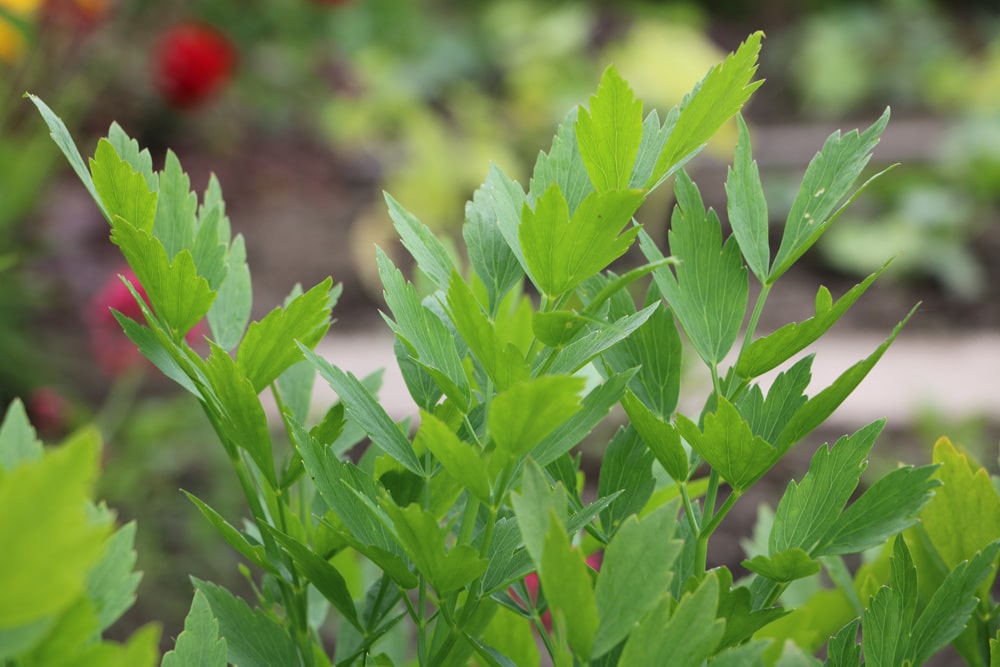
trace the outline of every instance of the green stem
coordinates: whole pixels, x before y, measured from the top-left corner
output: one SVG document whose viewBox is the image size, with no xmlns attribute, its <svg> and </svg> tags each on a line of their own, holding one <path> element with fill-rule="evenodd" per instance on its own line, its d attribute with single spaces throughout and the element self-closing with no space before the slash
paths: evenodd
<svg viewBox="0 0 1000 667">
<path fill-rule="evenodd" d="M 687 485 L 684 481 L 679 484 L 680 493 L 688 522 L 693 535 L 699 535 L 700 529 L 697 517 L 687 489 Z"/>
<path fill-rule="evenodd" d="M 715 513 L 709 521 L 703 527 L 701 533 L 706 540 L 711 535 L 735 504 L 741 496 L 743 492 L 738 492 L 734 490 L 730 494 L 717 513 Z"/>
<path fill-rule="evenodd" d="M 739 356 L 742 357 L 752 340 L 762 312 L 765 303 L 769 295 L 772 286 L 768 284 L 763 284 L 759 294 L 744 336 Z"/>
<path fill-rule="evenodd" d="M 710 473 L 708 486 L 704 502 L 703 517 L 713 518 L 715 513 L 715 506 L 718 492 L 720 477 L 718 472 L 713 468 Z"/>
</svg>

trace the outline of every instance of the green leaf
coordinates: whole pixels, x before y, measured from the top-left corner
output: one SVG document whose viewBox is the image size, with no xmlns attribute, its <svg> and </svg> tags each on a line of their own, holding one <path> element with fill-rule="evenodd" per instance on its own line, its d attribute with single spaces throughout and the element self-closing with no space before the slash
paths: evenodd
<svg viewBox="0 0 1000 667">
<path fill-rule="evenodd" d="M 834 213 L 836 207 L 848 194 L 871 157 L 871 153 L 889 121 L 889 109 L 864 132 L 853 131 L 842 136 L 839 131 L 833 133 L 808 166 L 798 193 L 787 218 L 781 242 L 766 284 L 772 284 L 811 247 L 839 213 Z"/>
<path fill-rule="evenodd" d="M 754 435 L 748 423 L 725 397 L 719 396 L 717 411 L 704 415 L 704 430 L 699 430 L 696 424 L 682 415 L 677 415 L 676 424 L 680 433 L 696 452 L 732 486 L 735 492 L 742 492 L 751 486 L 771 468 L 781 456 L 780 452 L 761 438 Z"/>
<path fill-rule="evenodd" d="M 827 667 L 859 667 L 861 660 L 861 647 L 857 642 L 857 635 L 861 622 L 861 618 L 856 618 L 846 625 L 829 641 L 828 650 Z"/>
<path fill-rule="evenodd" d="M 505 293 L 519 281 L 527 269 L 519 238 L 519 229 L 522 211 L 527 199 L 523 188 L 495 165 L 491 165 L 484 183 L 474 194 L 473 202 L 466 209 L 468 220 L 463 229 L 472 265 L 491 293 L 491 309 L 495 308 Z M 510 254 L 506 253 L 496 239 L 497 233 L 503 238 Z M 518 267 L 511 265 L 511 257 L 517 261 Z"/>
<path fill-rule="evenodd" d="M 274 465 L 271 439 L 266 415 L 258 396 L 258 392 L 250 379 L 232 358 L 221 348 L 211 343 L 211 352 L 205 367 L 211 386 L 219 400 L 220 426 L 225 439 L 248 453 L 274 490 L 278 485 Z"/>
<path fill-rule="evenodd" d="M 218 290 L 225 281 L 228 274 L 227 258 L 229 238 L 221 238 L 219 210 L 217 206 L 212 209 L 213 214 L 197 222 L 197 231 L 193 233 L 193 238 L 189 244 L 194 261 L 199 273 L 206 279 L 213 290 Z M 191 225 L 195 227 L 195 215 L 192 209 L 191 214 Z M 197 204 L 194 193 L 189 193 L 193 204 Z"/>
<path fill-rule="evenodd" d="M 8 407 L 3 422 L 0 426 L 0 480 L 4 471 L 10 472 L 23 463 L 30 463 L 40 460 L 44 453 L 42 443 L 37 439 L 35 430 L 30 423 L 23 402 L 19 399 L 14 399 Z"/>
<path fill-rule="evenodd" d="M 659 116 L 655 109 L 650 111 L 644 120 L 642 126 L 642 136 L 629 185 L 632 188 L 642 189 L 651 183 L 651 190 L 658 182 L 650 180 L 657 161 L 668 138 L 671 133 L 680 113 L 679 107 L 675 106 L 670 110 L 661 126 Z"/>
<path fill-rule="evenodd" d="M 233 241 L 226 256 L 227 273 L 217 292 L 217 296 L 210 309 L 207 317 L 215 342 L 225 350 L 230 351 L 237 345 L 242 337 L 250 318 L 252 307 L 252 289 L 250 273 L 246 261 L 245 241 L 239 234 Z"/>
<path fill-rule="evenodd" d="M 588 173 L 575 136 L 577 118 L 580 108 L 574 107 L 558 127 L 549 153 L 540 152 L 536 161 L 530 183 L 530 200 L 535 204 L 553 185 L 557 185 L 565 199 L 570 215 L 574 213 L 583 200 L 595 191 Z M 519 209 L 518 218 L 522 217 Z"/>
<path fill-rule="evenodd" d="M 376 446 L 380 448 L 408 470 L 418 475 L 423 475 L 422 465 L 413 450 L 408 439 L 362 382 L 353 375 L 333 366 L 324 359 L 303 346 L 302 351 L 306 358 L 335 391 L 343 403 L 350 418 L 358 423 Z"/>
<path fill-rule="evenodd" d="M 270 561 L 264 548 L 255 538 L 253 544 L 248 536 L 234 527 L 228 522 L 214 509 L 192 494 L 182 490 L 182 491 L 212 525 L 227 544 L 253 564 L 274 575 L 278 575 L 279 571 Z"/>
<path fill-rule="evenodd" d="M 381 249 L 377 249 L 377 260 L 385 298 L 395 320 L 383 317 L 399 339 L 404 342 L 416 361 L 430 374 L 446 395 L 464 410 L 470 408 L 471 390 L 456 344 L 455 337 L 438 314 L 422 303 L 413 285 L 407 282 L 388 256 Z"/>
<path fill-rule="evenodd" d="M 196 590 L 188 613 L 185 619 L 184 630 L 177 638 L 174 649 L 163 656 L 161 667 L 227 667 L 227 658 L 228 648 L 226 642 L 219 634 L 219 623 L 213 615 L 207 599 L 201 591 Z"/>
<path fill-rule="evenodd" d="M 733 586 L 732 573 L 725 566 L 713 569 L 719 580 L 719 599 L 716 617 L 726 621 L 725 632 L 719 646 L 721 648 L 733 646 L 744 643 L 753 637 L 759 638 L 760 633 L 766 633 L 776 622 L 780 622 L 789 612 L 779 607 L 769 607 L 761 609 L 755 609 L 752 603 L 752 594 L 747 586 Z"/>
<path fill-rule="evenodd" d="M 620 428 L 608 444 L 600 468 L 598 484 L 598 497 L 602 498 L 621 492 L 601 514 L 601 524 L 604 531 L 609 536 L 614 535 L 622 521 L 631 515 L 638 513 L 646 504 L 652 494 L 656 483 L 652 472 L 653 454 L 645 445 L 634 428 L 622 429 Z"/>
<path fill-rule="evenodd" d="M 630 634 L 619 662 L 620 665 L 670 665 L 674 667 L 701 667 L 706 659 L 714 654 L 725 631 L 725 621 L 716 617 L 719 583 L 715 572 L 709 572 L 694 591 L 683 596 L 678 604 L 668 596 L 663 596 L 658 604 L 639 624 Z"/>
<path fill-rule="evenodd" d="M 482 639 L 486 646 L 486 650 L 492 649 L 498 653 L 494 655 L 500 665 L 510 665 L 514 667 L 540 667 L 539 649 L 536 645 L 530 622 L 521 616 L 505 608 L 499 608 L 482 634 Z"/>
<path fill-rule="evenodd" d="M 86 583 L 87 595 L 94 604 L 98 622 L 98 630 L 102 632 L 118 620 L 135 602 L 137 589 L 142 577 L 142 573 L 133 571 L 137 556 L 134 546 L 136 523 L 132 521 L 123 526 L 108 538 L 105 552 L 100 560 L 87 574 Z"/>
<path fill-rule="evenodd" d="M 111 240 L 119 247 L 143 287 L 156 314 L 174 331 L 177 338 L 181 338 L 206 316 L 216 296 L 205 278 L 198 275 L 191 252 L 187 250 L 180 251 L 171 261 L 161 243 L 149 233 L 132 225 L 122 218 L 115 218 L 112 224 Z"/>
<path fill-rule="evenodd" d="M 898 335 L 916 309 L 915 307 L 894 329 L 888 338 L 868 357 L 852 366 L 843 373 L 829 386 L 810 399 L 794 414 L 785 427 L 776 445 L 778 449 L 784 452 L 823 423 L 856 388 L 879 360 Z"/>
<path fill-rule="evenodd" d="M 261 320 L 250 325 L 236 355 L 237 368 L 249 378 L 256 392 L 260 392 L 291 366 L 302 359 L 303 348 L 313 348 L 325 335 L 329 328 L 331 311 L 339 290 L 331 290 L 333 280 L 328 278 L 294 299 L 284 308 L 276 308 Z"/>
<path fill-rule="evenodd" d="M 988 471 L 943 437 L 934 445 L 933 462 L 940 465 L 934 476 L 943 483 L 943 487 L 936 490 L 934 497 L 920 514 L 923 528 L 946 567 L 950 570 L 1000 538 L 1000 498 L 990 479 Z"/>
<path fill-rule="evenodd" d="M 173 151 L 167 150 L 164 168 L 159 175 L 159 190 L 152 233 L 163 243 L 169 257 L 172 258 L 183 249 L 194 246 L 197 205 L 197 197 L 190 189 L 190 180 Z M 127 216 L 121 215 L 127 220 L 131 221 Z M 140 226 L 137 222 L 132 222 L 136 226 Z"/>
<path fill-rule="evenodd" d="M 415 503 L 401 509 L 391 502 L 382 505 L 393 521 L 400 540 L 406 551 L 416 565 L 419 572 L 425 576 L 437 592 L 443 595 L 457 590 L 469 584 L 486 571 L 489 562 L 479 556 L 479 551 L 467 544 L 461 544 L 446 550 L 447 532 L 440 527 L 433 515 Z"/>
<path fill-rule="evenodd" d="M 673 573 L 672 564 L 679 554 L 682 543 L 673 539 L 679 502 L 676 498 L 640 520 L 634 515 L 624 522 L 606 549 L 595 589 L 595 595 L 600 622 L 594 639 L 593 656 L 598 658 L 627 637 L 633 626 L 657 605 L 663 595 L 668 592 Z"/>
<path fill-rule="evenodd" d="M 558 426 L 581 410 L 580 394 L 584 385 L 583 377 L 561 375 L 548 375 L 514 385 L 494 398 L 488 418 L 490 432 L 500 451 L 515 459 L 529 452 L 538 445 Z"/>
<path fill-rule="evenodd" d="M 931 477 L 938 466 L 931 466 L 897 468 L 876 482 L 834 522 L 812 553 L 817 556 L 856 553 L 877 546 L 916 522 L 920 511 L 932 498 L 934 488 L 940 485 L 940 481 Z"/>
<path fill-rule="evenodd" d="M 50 131 L 50 135 L 61 150 L 73 169 L 100 209 L 105 218 L 110 222 L 113 219 L 104 205 L 85 162 L 74 142 L 71 135 L 63 122 L 41 99 L 34 95 L 25 93 L 26 95 L 37 108 Z"/>
<path fill-rule="evenodd" d="M 456 272 L 452 276 L 447 296 L 448 314 L 462 338 L 476 359 L 496 386 L 497 390 L 502 392 L 519 382 L 528 380 L 530 376 L 530 369 L 518 347 L 512 343 L 501 339 L 493 323 L 482 310 L 471 289 Z"/>
<path fill-rule="evenodd" d="M 633 314 L 625 316 L 613 322 L 597 326 L 591 331 L 575 340 L 562 349 L 554 351 L 555 359 L 547 368 L 547 373 L 575 373 L 604 352 L 626 339 L 643 326 L 661 305 L 657 302 Z M 543 356 L 536 363 L 536 369 L 541 367 Z"/>
<path fill-rule="evenodd" d="M 749 560 L 745 560 L 741 563 L 745 568 L 759 575 L 780 583 L 787 583 L 819 573 L 821 566 L 819 562 L 813 559 L 801 548 L 796 547 L 787 550 L 775 552 L 770 556 L 759 555 Z"/>
<path fill-rule="evenodd" d="M 178 363 L 174 355 L 183 349 L 183 343 L 177 344 L 164 332 L 161 337 L 152 327 L 142 325 L 112 309 L 112 313 L 126 335 L 137 347 L 142 354 L 168 378 L 172 380 L 195 396 L 201 396 L 199 389 L 188 375 L 189 366 L 185 369 Z"/>
<path fill-rule="evenodd" d="M 86 575 L 99 561 L 105 549 L 110 526 L 107 522 L 95 523 L 87 519 L 86 502 L 92 497 L 99 461 L 100 437 L 96 429 L 89 428 L 76 434 L 60 447 L 46 452 L 42 459 L 21 463 L 17 468 L 0 474 L 0 541 L 4 546 L 0 553 L 0 626 L 6 628 L 23 625 L 66 610 L 85 591 Z"/>
<path fill-rule="evenodd" d="M 729 221 L 747 264 L 761 283 L 766 281 L 770 267 L 769 232 L 767 206 L 756 162 L 752 157 L 749 129 L 742 116 L 737 114 L 739 137 L 735 153 L 733 166 L 729 169 L 725 187 L 727 198 Z"/>
<path fill-rule="evenodd" d="M 855 286 L 834 303 L 828 290 L 824 287 L 819 288 L 816 298 L 815 315 L 800 323 L 791 323 L 783 326 L 769 335 L 753 341 L 741 355 L 736 365 L 737 374 L 745 378 L 757 377 L 776 367 L 814 342 L 822 335 L 850 308 L 881 274 L 888 266 L 887 264 Z"/>
<path fill-rule="evenodd" d="M 579 151 L 591 180 L 598 192 L 628 189 L 631 176 L 642 137 L 642 101 L 635 98 L 634 93 L 627 83 L 610 65 L 604 72 L 596 93 L 590 100 L 589 109 L 581 109 L 578 114 L 575 130 Z"/>
<path fill-rule="evenodd" d="M 713 67 L 681 105 L 680 114 L 662 149 L 652 173 L 646 183 L 646 189 L 650 188 L 670 174 L 676 165 L 707 142 L 727 120 L 737 113 L 762 81 L 750 82 L 757 69 L 757 59 L 763 33 L 758 31 L 749 36 L 743 44 L 722 63 Z"/>
<path fill-rule="evenodd" d="M 159 176 L 153 171 L 152 158 L 148 148 L 140 150 L 138 141 L 128 136 L 124 129 L 114 120 L 109 127 L 107 138 L 119 156 L 131 166 L 133 170 L 143 175 L 150 191 L 155 192 L 159 190 Z"/>
<path fill-rule="evenodd" d="M 840 438 L 832 448 L 821 446 L 813 456 L 809 470 L 800 483 L 790 482 L 778 505 L 771 528 L 768 549 L 771 554 L 797 548 L 810 552 L 838 518 L 857 487 L 861 475 L 867 466 L 867 457 L 875 441 L 885 425 L 885 420 L 880 420 L 860 429 L 852 435 Z"/>
<path fill-rule="evenodd" d="M 524 205 L 519 233 L 522 249 L 535 284 L 546 295 L 557 297 L 572 290 L 582 282 L 600 271 L 627 251 L 639 230 L 638 226 L 622 231 L 646 196 L 641 190 L 628 190 L 590 193 L 571 215 L 568 203 L 558 185 L 552 185 L 536 202 L 534 210 Z"/>
<path fill-rule="evenodd" d="M 219 625 L 219 636 L 224 639 L 228 647 L 228 661 L 241 667 L 272 667 L 276 665 L 299 665 L 298 652 L 292 639 L 286 630 L 271 616 L 259 609 L 253 610 L 242 600 L 222 587 L 191 577 L 195 588 L 205 596 Z"/>
<path fill-rule="evenodd" d="M 152 233 L 157 207 L 157 194 L 151 191 L 144 176 L 134 171 L 129 163 L 121 159 L 108 139 L 100 139 L 94 157 L 90 159 L 90 168 L 94 185 L 108 215 L 109 222 L 114 226 L 114 220 L 120 217 L 136 228 L 148 233 Z"/>
<path fill-rule="evenodd" d="M 568 513 L 568 498 L 565 487 L 557 483 L 555 487 L 550 486 L 544 471 L 534 460 L 528 458 L 523 471 L 521 493 L 511 493 L 511 505 L 517 518 L 517 525 L 525 548 L 538 568 L 542 568 L 544 545 L 551 521 L 551 516 L 556 516 L 561 527 L 565 525 Z"/>
<path fill-rule="evenodd" d="M 568 643 L 578 657 L 585 662 L 590 658 L 595 641 L 595 634 L 599 625 L 598 609 L 591 579 L 591 571 L 582 552 L 572 547 L 566 531 L 554 510 L 549 508 L 549 525 L 545 535 L 541 567 L 539 574 L 541 585 L 556 625 L 564 624 Z"/>
<path fill-rule="evenodd" d="M 445 423 L 432 414 L 421 411 L 421 423 L 415 438 L 415 443 L 429 450 L 451 476 L 461 483 L 470 493 L 483 502 L 490 503 L 490 483 L 486 465 L 482 458 L 478 449 L 468 443 L 461 440 Z"/>
<path fill-rule="evenodd" d="M 455 269 L 449 253 L 437 237 L 411 213 L 405 209 L 389 194 L 385 192 L 384 197 L 388 207 L 388 211 L 403 244 L 414 258 L 418 266 L 434 283 L 442 291 L 447 290 L 451 275 Z"/>
<path fill-rule="evenodd" d="M 804 393 L 811 379 L 811 365 L 813 357 L 809 355 L 798 362 L 788 370 L 779 374 L 774 380 L 765 399 L 759 385 L 753 385 L 737 403 L 738 411 L 747 419 L 753 433 L 768 442 L 776 442 L 785 426 L 797 410 L 808 401 Z"/>
<path fill-rule="evenodd" d="M 339 571 L 327 560 L 313 552 L 309 547 L 273 527 L 263 524 L 262 528 L 268 532 L 292 558 L 299 569 L 313 586 L 360 632 L 365 632 L 357 615 L 357 611 L 346 581 Z"/>
<path fill-rule="evenodd" d="M 716 365 L 726 356 L 736 339 L 746 311 L 749 290 L 747 275 L 735 237 L 730 237 L 723 246 L 720 222 L 714 211 L 706 211 L 698 188 L 683 171 L 678 174 L 675 184 L 677 203 L 673 213 L 669 238 L 670 253 L 681 262 L 673 268 L 664 267 L 654 272 L 654 279 L 702 359 L 710 366 Z M 649 261 L 660 261 L 664 257 L 647 234 L 640 234 L 640 247 Z"/>
<path fill-rule="evenodd" d="M 621 402 L 623 408 L 631 421 L 632 426 L 660 464 L 675 481 L 683 481 L 687 479 L 689 470 L 688 456 L 681 444 L 680 435 L 674 426 L 653 414 L 645 404 L 630 393 L 626 393 Z"/>
</svg>

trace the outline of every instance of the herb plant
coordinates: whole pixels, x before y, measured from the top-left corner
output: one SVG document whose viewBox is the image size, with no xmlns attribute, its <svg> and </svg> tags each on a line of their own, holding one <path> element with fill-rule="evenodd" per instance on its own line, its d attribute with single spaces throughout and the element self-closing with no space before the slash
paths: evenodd
<svg viewBox="0 0 1000 667">
<path fill-rule="evenodd" d="M 331 280 L 291 293 L 283 305 L 248 326 L 253 299 L 242 236 L 232 236 L 218 182 L 212 179 L 200 202 L 174 154 L 155 172 L 150 155 L 115 124 L 86 164 L 53 111 L 33 97 L 57 142 L 104 214 L 138 282 L 126 280 L 143 318 L 115 317 L 145 356 L 201 403 L 245 492 L 249 516 L 242 524 L 189 495 L 194 505 L 257 572 L 252 604 L 196 577 L 190 621 L 162 665 L 191 665 L 540 665 L 542 652 L 557 666 L 824 664 L 809 655 L 826 645 L 826 665 L 916 665 L 960 636 L 974 608 L 979 610 L 967 655 L 990 656 L 993 613 L 987 594 L 1000 544 L 988 531 L 967 546 L 961 533 L 941 529 L 931 541 L 908 540 L 940 482 L 983 477 L 971 464 L 956 464 L 951 478 L 934 465 L 896 468 L 858 495 L 859 479 L 884 422 L 875 422 L 818 449 L 804 478 L 790 483 L 741 572 L 706 565 L 712 536 L 733 507 L 782 457 L 824 422 L 875 365 L 909 319 L 829 386 L 807 396 L 812 355 L 803 355 L 878 278 L 878 271 L 836 300 L 819 287 L 813 317 L 760 336 L 756 326 L 773 286 L 843 212 L 888 120 L 888 112 L 865 131 L 831 135 L 808 167 L 775 253 L 769 246 L 767 209 L 741 109 L 755 88 L 760 33 L 752 35 L 665 117 L 648 113 L 613 67 L 606 70 L 595 95 L 561 125 L 548 153 L 540 153 L 527 191 L 494 166 L 466 209 L 461 259 L 390 195 L 385 199 L 398 233 L 430 288 L 422 295 L 381 249 L 375 252 L 398 362 L 420 419 L 395 423 L 376 399 L 379 377 L 358 378 L 316 355 L 339 293 Z M 740 137 L 726 183 L 730 237 L 682 167 L 735 115 Z M 788 604 L 789 587 L 801 580 L 853 602 L 827 636 L 806 642 L 788 622 L 810 603 Z M 682 332 L 711 374 L 712 386 L 700 414 L 680 415 Z M 632 220 L 651 191 L 673 177 L 676 200 L 666 249 Z M 574 450 L 618 405 L 628 419 L 607 442 L 596 485 L 585 485 Z M 859 597 L 844 557 L 885 546 L 892 564 L 867 571 L 866 597 Z M 0 615 L 3 632 L 24 632 L 69 614 L 62 599 L 29 615 Z M 2 459 L 4 484 L 36 471 L 17 448 Z M 310 407 L 316 373 L 335 390 L 339 400 L 317 416 Z M 945 568 L 918 586 L 915 567 L 951 545 Z M 646 262 L 621 273 L 608 268 L 637 242 Z M 207 318 L 207 350 L 199 354 L 185 336 Z M 955 490 L 986 498 L 994 489 L 979 482 Z M 272 420 L 258 397 L 268 390 L 278 408 Z M 762 285 L 756 303 L 749 308 L 749 274 Z M 38 664 L 15 650 L 2 656 L 11 664 Z M 20 646 L 30 659 L 42 645 L 25 639 Z M 781 368 L 765 390 L 760 377 Z"/>
</svg>

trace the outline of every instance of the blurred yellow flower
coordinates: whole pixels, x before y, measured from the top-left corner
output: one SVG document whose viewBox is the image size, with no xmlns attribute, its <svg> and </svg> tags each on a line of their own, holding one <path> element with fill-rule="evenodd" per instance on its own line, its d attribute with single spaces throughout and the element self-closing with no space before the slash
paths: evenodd
<svg viewBox="0 0 1000 667">
<path fill-rule="evenodd" d="M 0 18 L 0 62 L 12 63 L 16 61 L 24 50 L 25 40 L 23 33 L 4 18 Z"/>
<path fill-rule="evenodd" d="M 29 15 L 35 12 L 41 4 L 43 0 L 0 0 L 0 7 L 14 13 L 25 16 Z"/>
</svg>

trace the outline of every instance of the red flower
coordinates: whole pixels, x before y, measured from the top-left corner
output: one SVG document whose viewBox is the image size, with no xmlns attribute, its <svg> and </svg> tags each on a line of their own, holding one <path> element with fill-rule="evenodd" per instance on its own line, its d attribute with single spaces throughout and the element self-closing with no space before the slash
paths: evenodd
<svg viewBox="0 0 1000 667">
<path fill-rule="evenodd" d="M 159 92 L 172 106 L 182 109 L 191 108 L 203 102 L 219 90 L 231 77 L 235 66 L 236 56 L 235 48 L 226 36 L 210 26 L 194 23 L 183 23 L 168 30 L 161 38 L 156 48 L 154 60 L 154 79 Z"/>
<path fill-rule="evenodd" d="M 66 399 L 56 390 L 51 387 L 43 386 L 33 389 L 27 398 L 26 405 L 27 411 L 32 423 L 39 434 L 47 438 L 53 438 L 62 434 L 65 430 L 68 420 L 69 411 Z"/>
</svg>

